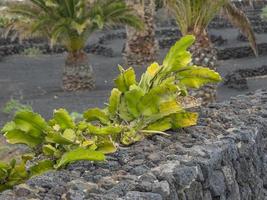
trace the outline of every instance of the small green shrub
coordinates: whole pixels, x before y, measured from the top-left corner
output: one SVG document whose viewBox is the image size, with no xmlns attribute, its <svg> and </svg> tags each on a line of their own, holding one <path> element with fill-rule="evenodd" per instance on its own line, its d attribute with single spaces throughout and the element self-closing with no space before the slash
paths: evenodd
<svg viewBox="0 0 267 200">
<path fill-rule="evenodd" d="M 168 135 L 163 131 L 191 126 L 197 123 L 198 114 L 186 111 L 185 106 L 181 99 L 188 94 L 187 89 L 194 88 L 198 88 L 205 84 L 218 82 L 222 79 L 219 74 L 207 68 L 191 65 L 191 54 L 186 50 L 194 41 L 194 36 L 186 36 L 179 41 L 172 47 L 161 65 L 154 63 L 149 66 L 138 82 L 136 79 L 134 68 L 124 69 L 119 66 L 120 74 L 115 81 L 116 88 L 112 90 L 107 107 L 103 109 L 95 108 L 87 110 L 80 121 L 75 121 L 67 111 L 63 109 L 55 110 L 53 118 L 46 122 L 39 114 L 28 111 L 22 111 L 17 113 L 12 121 L 7 123 L 2 130 L 7 141 L 12 144 L 25 144 L 31 148 L 35 158 L 43 158 L 43 160 L 36 160 L 37 167 L 34 166 L 34 173 L 29 173 L 21 178 L 25 179 L 49 169 L 58 169 L 78 160 L 101 161 L 105 161 L 105 154 L 114 153 L 119 145 L 130 145 L 147 137 L 156 134 Z M 6 176 L 0 176 L 0 182 L 4 185 L 11 186 L 21 182 L 21 179 L 12 183 L 7 182 L 8 178 L 1 178 Z M 6 170 L 6 164 L 3 165 L 2 170 Z M 6 174 L 7 177 L 11 174 Z"/>
<path fill-rule="evenodd" d="M 13 114 L 17 112 L 24 111 L 32 111 L 32 107 L 29 105 L 27 105 L 20 103 L 18 100 L 12 99 L 8 101 L 4 106 L 2 110 L 3 113 L 8 114 Z"/>
<path fill-rule="evenodd" d="M 44 54 L 43 53 L 39 48 L 35 47 L 31 47 L 31 48 L 24 49 L 24 52 L 23 50 L 22 54 L 27 56 L 34 57 L 40 55 Z"/>
<path fill-rule="evenodd" d="M 6 28 L 10 21 L 9 19 L 4 17 L 0 16 L 0 28 Z"/>
</svg>

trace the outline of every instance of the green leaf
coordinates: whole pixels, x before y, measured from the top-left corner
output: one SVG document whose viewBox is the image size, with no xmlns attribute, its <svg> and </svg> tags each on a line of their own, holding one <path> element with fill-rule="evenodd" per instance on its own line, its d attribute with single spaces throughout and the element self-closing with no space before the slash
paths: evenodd
<svg viewBox="0 0 267 200">
<path fill-rule="evenodd" d="M 137 117 L 141 114 L 137 107 L 137 106 L 141 99 L 144 95 L 145 94 L 141 88 L 135 85 L 134 85 L 132 86 L 131 86 L 130 90 L 126 92 L 124 96 L 126 103 L 127 108 L 131 115 L 135 117 L 135 118 Z"/>
<path fill-rule="evenodd" d="M 6 189 L 11 188 L 15 185 L 19 184 L 23 182 L 29 178 L 29 175 L 26 169 L 25 162 L 21 162 L 18 164 L 17 165 L 15 160 L 8 165 L 10 165 L 8 171 L 8 175 L 3 185 L 0 185 L 0 192 L 2 189 Z"/>
<path fill-rule="evenodd" d="M 78 130 L 81 131 L 85 131 L 87 128 L 88 122 L 84 121 L 80 121 L 77 126 Z"/>
<path fill-rule="evenodd" d="M 0 162 L 0 182 L 6 179 L 8 175 L 8 170 L 11 168 L 9 164 L 4 162 Z"/>
<path fill-rule="evenodd" d="M 3 133 L 14 130 L 15 128 L 16 130 L 16 126 L 15 122 L 11 121 L 12 122 L 7 122 L 4 126 L 1 131 Z"/>
<path fill-rule="evenodd" d="M 13 121 L 16 125 L 16 129 L 18 129 L 33 137 L 38 138 L 40 139 L 44 137 L 45 131 L 47 131 L 48 127 L 47 123 L 45 121 L 39 114 L 28 111 L 21 111 L 16 114 Z"/>
<path fill-rule="evenodd" d="M 1 160 L 0 165 L 0 170 L 6 170 L 10 167 L 9 166 L 6 162 L 2 162 Z"/>
<path fill-rule="evenodd" d="M 168 101 L 173 99 L 177 96 L 178 88 L 176 85 L 172 84 L 162 84 L 157 86 L 152 89 L 142 97 L 138 105 L 138 108 L 142 115 L 146 116 L 150 117 L 149 116 L 159 113 L 159 107 L 161 102 L 163 102 Z"/>
<path fill-rule="evenodd" d="M 52 145 L 48 144 L 49 145 L 44 145 L 42 148 L 42 150 L 44 154 L 44 155 L 49 156 L 54 156 L 54 155 L 58 150 L 54 147 Z"/>
<path fill-rule="evenodd" d="M 94 121 L 99 121 L 103 124 L 110 124 L 109 119 L 105 112 L 98 108 L 93 108 L 95 109 L 91 109 L 87 110 L 84 114 L 84 118 L 89 122 Z"/>
<path fill-rule="evenodd" d="M 26 163 L 27 161 L 31 160 L 35 157 L 35 153 L 27 153 L 22 155 L 21 154 L 21 158 L 22 162 Z"/>
<path fill-rule="evenodd" d="M 182 67 L 184 67 L 190 63 L 191 61 L 191 57 L 190 53 L 186 51 L 194 42 L 195 41 L 195 37 L 192 35 L 188 35 L 183 37 L 178 41 L 177 41 L 175 45 L 171 48 L 163 62 L 164 67 L 168 68 L 173 70 L 173 69 L 177 70 Z"/>
<path fill-rule="evenodd" d="M 59 109 L 54 111 L 54 116 L 52 120 L 54 123 L 59 125 L 61 129 L 69 129 L 67 128 L 71 129 L 75 128 L 75 124 L 69 113 L 64 109 Z"/>
<path fill-rule="evenodd" d="M 182 111 L 184 109 L 181 107 L 182 106 L 178 104 L 176 100 L 172 100 L 170 101 L 162 102 L 159 106 L 159 114 L 163 115 L 161 116 L 163 117 L 168 116 L 168 115 Z"/>
<path fill-rule="evenodd" d="M 57 169 L 68 164 L 73 162 L 82 160 L 95 161 L 101 161 L 105 160 L 105 157 L 103 153 L 98 151 L 95 151 L 83 148 L 78 148 L 64 154 L 61 159 L 60 158 L 55 166 L 56 170 Z"/>
<path fill-rule="evenodd" d="M 118 110 L 121 96 L 121 92 L 116 88 L 115 88 L 111 91 L 111 95 L 109 99 L 109 103 L 108 108 L 109 114 L 112 120 L 113 119 L 114 119 L 118 113 Z"/>
<path fill-rule="evenodd" d="M 74 144 L 74 142 L 65 137 L 61 134 L 59 132 L 51 131 L 50 131 L 45 138 L 46 142 L 58 144 L 65 145 Z"/>
<path fill-rule="evenodd" d="M 144 135 L 137 132 L 135 132 L 137 131 L 132 129 L 128 131 L 122 133 L 121 136 L 120 141 L 122 144 L 127 146 L 142 140 L 144 139 Z"/>
<path fill-rule="evenodd" d="M 97 148 L 96 150 L 101 152 L 105 154 L 110 154 L 116 152 L 117 148 L 114 142 L 109 138 L 98 138 L 97 142 L 96 144 Z"/>
<path fill-rule="evenodd" d="M 151 86 L 152 81 L 153 79 L 161 69 L 161 68 L 158 63 L 155 62 L 153 63 L 148 67 L 146 71 L 142 76 L 139 84 L 140 88 L 141 88 L 145 91 L 148 91 Z"/>
<path fill-rule="evenodd" d="M 63 133 L 62 136 L 70 141 L 74 142 L 76 138 L 76 135 L 74 130 L 70 129 L 66 129 Z"/>
<path fill-rule="evenodd" d="M 128 68 L 130 69 L 124 70 L 121 66 L 120 68 L 121 74 L 119 75 L 115 81 L 116 88 L 117 87 L 121 92 L 125 92 L 129 90 L 130 86 L 136 84 L 136 81 L 135 72 L 133 68 Z"/>
<path fill-rule="evenodd" d="M 121 100 L 119 106 L 119 117 L 125 121 L 128 121 L 129 122 L 133 120 L 134 118 L 134 117 L 130 112 L 127 106 L 126 100 L 125 98 L 121 98 Z"/>
<path fill-rule="evenodd" d="M 90 134 L 97 135 L 108 135 L 119 134 L 122 130 L 122 128 L 118 126 L 106 126 L 102 127 L 91 125 L 93 124 L 88 124 L 88 130 Z"/>
<path fill-rule="evenodd" d="M 164 118 L 159 120 L 155 122 L 150 124 L 150 125 L 145 128 L 145 130 L 163 131 L 164 131 L 168 130 L 172 128 L 172 119 L 170 117 L 166 117 Z"/>
<path fill-rule="evenodd" d="M 182 112 L 180 113 L 174 114 L 171 116 L 172 120 L 172 128 L 174 129 L 183 128 L 196 125 L 197 123 L 198 118 L 198 114 L 197 113 L 189 112 Z"/>
<path fill-rule="evenodd" d="M 26 133 L 23 131 L 16 129 L 9 131 L 4 134 L 5 137 L 8 143 L 13 144 L 25 144 L 32 148 L 33 148 L 42 143 L 43 142 L 43 138 L 39 138 L 31 136 L 31 135 Z"/>
<path fill-rule="evenodd" d="M 216 72 L 207 68 L 200 67 L 196 66 L 191 66 L 177 73 L 177 78 L 181 84 L 182 84 L 189 88 L 199 88 L 204 85 L 210 83 L 216 83 L 222 80 L 221 76 Z"/>
<path fill-rule="evenodd" d="M 45 172 L 49 171 L 54 169 L 53 165 L 54 165 L 53 161 L 49 160 L 44 160 L 37 163 L 37 164 L 31 167 L 30 167 L 29 171 L 30 173 L 30 177 L 42 174 Z"/>
</svg>

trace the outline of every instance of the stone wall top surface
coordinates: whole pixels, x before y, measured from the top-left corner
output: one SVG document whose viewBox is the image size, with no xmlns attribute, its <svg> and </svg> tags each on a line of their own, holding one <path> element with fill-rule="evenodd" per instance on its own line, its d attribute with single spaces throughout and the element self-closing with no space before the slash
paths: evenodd
<svg viewBox="0 0 267 200">
<path fill-rule="evenodd" d="M 266 189 L 267 185 L 267 161 L 266 148 L 267 126 L 267 90 L 260 90 L 255 93 L 236 97 L 226 102 L 213 104 L 206 108 L 201 108 L 199 125 L 174 132 L 170 132 L 170 137 L 155 136 L 127 148 L 122 148 L 116 153 L 108 157 L 108 162 L 102 163 L 79 162 L 71 165 L 65 170 L 54 172 L 49 172 L 41 176 L 35 177 L 23 184 L 0 194 L 0 200 L 45 199 L 71 199 L 79 200 L 83 199 L 98 200 L 166 200 L 213 200 L 262 200 L 267 199 Z"/>
</svg>

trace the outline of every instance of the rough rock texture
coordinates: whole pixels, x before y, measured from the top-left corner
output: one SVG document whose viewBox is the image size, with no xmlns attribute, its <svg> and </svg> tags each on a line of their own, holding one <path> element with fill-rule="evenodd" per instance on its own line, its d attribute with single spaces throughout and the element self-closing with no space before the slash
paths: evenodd
<svg viewBox="0 0 267 200">
<path fill-rule="evenodd" d="M 264 66 L 255 69 L 251 68 L 246 69 L 242 69 L 236 70 L 232 72 L 227 74 L 224 79 L 224 85 L 227 85 L 228 88 L 232 88 L 240 90 L 248 89 L 247 79 L 252 79 L 263 78 L 267 77 L 267 65 L 262 65 Z"/>
<path fill-rule="evenodd" d="M 254 55 L 253 51 L 250 46 L 244 46 L 240 47 L 223 47 L 218 49 L 218 59 L 221 60 L 233 59 L 249 57 L 255 56 L 255 53 Z M 258 51 L 259 55 L 266 55 L 267 51 L 267 43 L 262 43 L 258 45 Z"/>
<path fill-rule="evenodd" d="M 97 200 L 212 200 L 267 200 L 267 156 L 266 152 L 267 124 L 267 90 L 262 90 L 255 93 L 233 98 L 227 102 L 213 104 L 201 110 L 201 115 L 198 126 L 185 129 L 170 133 L 170 137 L 155 136 L 132 146 L 128 148 L 122 148 L 116 153 L 108 157 L 108 162 L 100 163 L 80 162 L 70 165 L 67 169 L 56 172 L 49 172 L 41 176 L 32 178 L 25 184 L 17 186 L 12 190 L 6 191 L 0 194 L 0 200 L 44 199 L 48 200 L 61 199 L 80 200 L 84 199 Z"/>
<path fill-rule="evenodd" d="M 40 49 L 40 50 L 43 54 L 60 53 L 66 52 L 66 50 L 63 46 L 59 45 L 55 45 L 52 49 L 49 44 L 50 43 L 40 40 L 30 40 L 30 42 L 18 43 L 12 42 L 7 39 L 5 44 L 3 41 L 2 42 L 3 38 L 0 38 L 0 57 L 2 57 L 16 54 L 20 54 L 24 52 L 26 50 L 34 47 Z M 112 57 L 114 56 L 114 52 L 111 48 L 101 45 L 101 43 L 93 43 L 95 44 L 88 45 L 84 48 L 85 52 L 90 53 L 97 55 L 100 55 L 108 57 Z"/>
</svg>

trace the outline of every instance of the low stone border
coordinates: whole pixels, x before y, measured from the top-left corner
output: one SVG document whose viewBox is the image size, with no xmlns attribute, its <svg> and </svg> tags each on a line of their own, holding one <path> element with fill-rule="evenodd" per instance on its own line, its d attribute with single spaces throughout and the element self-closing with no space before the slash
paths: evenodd
<svg viewBox="0 0 267 200">
<path fill-rule="evenodd" d="M 238 58 L 251 57 L 255 56 L 251 47 L 250 47 L 248 43 L 247 46 L 239 47 L 230 47 L 218 49 L 218 59 L 221 60 L 235 59 Z M 258 51 L 259 55 L 266 55 L 267 53 L 267 43 L 260 43 L 262 44 L 258 44 Z"/>
<path fill-rule="evenodd" d="M 49 172 L 41 176 L 32 178 L 25 184 L 17 186 L 12 190 L 5 191 L 0 196 L 0 200 L 49 199 L 61 199 L 80 200 L 84 199 L 97 200 L 176 200 L 212 200 L 216 199 L 239 200 L 264 200 L 267 196 L 267 156 L 266 152 L 267 124 L 267 90 L 262 90 L 255 93 L 236 97 L 226 102 L 213 104 L 206 108 L 201 109 L 201 116 L 198 126 L 180 130 L 176 132 L 170 132 L 170 137 L 155 136 L 127 148 L 122 148 L 115 154 L 109 156 L 106 163 L 79 162 L 71 165 L 65 170 L 54 172 Z"/>
<path fill-rule="evenodd" d="M 57 45 L 55 46 L 51 49 L 49 45 L 50 44 L 44 43 L 39 44 L 29 43 L 23 44 L 13 44 L 2 46 L 0 46 L 0 57 L 23 53 L 24 50 L 32 47 L 39 48 L 42 52 L 43 54 L 60 53 L 66 52 L 66 49 L 61 46 Z M 108 57 L 112 57 L 114 56 L 114 52 L 112 49 L 99 44 L 93 44 L 85 47 L 85 52 L 90 53 L 97 55 L 100 55 Z"/>
<path fill-rule="evenodd" d="M 266 78 L 267 74 L 267 67 L 266 65 L 262 65 L 264 66 L 254 69 L 240 69 L 230 73 L 225 76 L 224 81 L 224 86 L 225 84 L 228 88 L 232 88 L 241 90 L 248 89 L 247 79 L 256 79 L 257 77 L 260 78 L 265 76 Z"/>
</svg>

